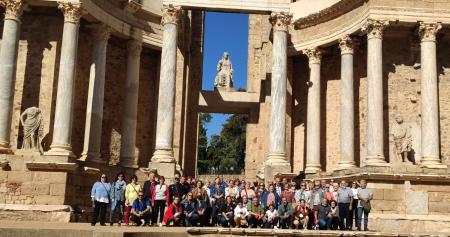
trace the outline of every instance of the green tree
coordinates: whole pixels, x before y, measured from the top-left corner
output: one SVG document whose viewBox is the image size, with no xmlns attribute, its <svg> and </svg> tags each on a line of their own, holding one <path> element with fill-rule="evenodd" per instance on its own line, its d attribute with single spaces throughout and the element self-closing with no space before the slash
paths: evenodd
<svg viewBox="0 0 450 237">
<path fill-rule="evenodd" d="M 208 140 L 206 134 L 207 130 L 206 128 L 206 124 L 210 122 L 212 118 L 212 116 L 208 113 L 200 113 L 199 116 L 199 124 L 198 145 L 198 166 L 199 172 L 203 173 L 208 170 L 209 166 L 210 166 L 208 163 L 207 156 Z"/>
</svg>

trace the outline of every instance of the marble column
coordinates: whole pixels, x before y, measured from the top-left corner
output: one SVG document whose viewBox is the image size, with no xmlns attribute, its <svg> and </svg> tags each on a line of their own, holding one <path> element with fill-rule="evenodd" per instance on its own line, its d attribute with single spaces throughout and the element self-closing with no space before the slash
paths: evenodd
<svg viewBox="0 0 450 237">
<path fill-rule="evenodd" d="M 284 13 L 272 13 L 270 19 L 273 31 L 272 66 L 271 89 L 271 104 L 269 130 L 269 151 L 266 161 L 266 165 L 273 166 L 277 166 L 279 170 L 282 167 L 286 173 L 291 172 L 291 168 L 290 164 L 287 160 L 286 151 L 286 97 L 287 90 L 286 86 L 287 82 L 287 43 L 288 27 L 292 19 L 292 15 Z"/>
<path fill-rule="evenodd" d="M 138 109 L 139 78 L 140 70 L 140 59 L 142 48 L 142 42 L 135 40 L 130 40 L 127 45 L 128 54 L 127 59 L 127 75 L 125 87 L 126 89 L 122 117 L 122 125 L 121 130 L 122 134 L 121 138 L 120 159 L 120 165 L 124 167 L 134 168 L 138 168 L 138 161 L 135 153 L 136 133 Z"/>
<path fill-rule="evenodd" d="M 303 53 L 307 55 L 309 60 L 310 74 L 310 78 L 308 83 L 307 112 L 307 122 L 306 126 L 307 131 L 306 142 L 306 160 L 305 173 L 316 173 L 321 171 L 320 154 L 321 145 L 320 141 L 321 105 L 320 101 L 321 97 L 321 84 L 320 80 L 321 58 L 322 54 L 321 50 L 317 48 L 304 50 Z"/>
<path fill-rule="evenodd" d="M 155 151 L 152 158 L 152 162 L 159 163 L 175 163 L 175 160 L 173 152 L 173 137 L 174 121 L 175 93 L 177 49 L 177 25 L 181 12 L 181 8 L 170 5 L 163 5 L 163 11 L 162 24 L 164 29 L 163 36 L 163 42 L 161 60 L 158 103 L 156 140 Z"/>
<path fill-rule="evenodd" d="M 15 86 L 16 74 L 16 69 L 21 22 L 20 20 L 23 10 L 23 4 L 21 0 L 0 0 L 0 5 L 5 6 L 5 16 L 3 30 L 3 34 L 1 42 L 0 55 L 0 133 L 0 154 L 5 153 L 7 154 L 12 152 L 10 148 L 10 136 Z"/>
<path fill-rule="evenodd" d="M 103 24 L 93 26 L 92 31 L 94 41 L 93 50 L 93 61 L 91 65 L 90 72 L 88 95 L 86 117 L 84 144 L 81 160 L 99 163 L 106 163 L 100 157 L 100 152 L 102 127 L 104 96 L 105 76 L 106 56 L 108 41 L 110 34 L 110 28 Z"/>
<path fill-rule="evenodd" d="M 340 147 L 341 151 L 340 158 L 337 169 L 339 170 L 357 167 L 355 166 L 354 131 L 354 83 L 353 66 L 354 43 L 351 37 L 348 35 L 339 40 L 339 45 L 341 52 L 341 84 L 340 107 Z"/>
<path fill-rule="evenodd" d="M 383 123 L 383 74 L 382 51 L 382 39 L 384 30 L 389 23 L 386 21 L 382 21 L 369 19 L 361 30 L 367 33 L 367 113 L 367 122 L 366 159 L 366 165 L 375 166 L 382 166 L 386 165 L 383 143 L 384 142 Z"/>
<path fill-rule="evenodd" d="M 77 56 L 79 25 L 80 19 L 83 13 L 83 10 L 80 3 L 60 2 L 59 4 L 59 8 L 64 14 L 64 24 L 61 49 L 57 94 L 52 143 L 49 151 L 44 154 L 49 155 L 56 156 L 75 157 L 72 152 L 71 141 L 72 130 L 73 112 L 75 81 Z"/>
<path fill-rule="evenodd" d="M 439 120 L 438 78 L 437 71 L 436 48 L 436 33 L 443 27 L 438 23 L 421 23 L 419 27 L 419 35 L 421 39 L 421 135 L 421 147 L 422 157 L 420 163 L 421 166 L 429 168 L 446 168 L 446 166 L 441 163 L 440 158 Z"/>
</svg>

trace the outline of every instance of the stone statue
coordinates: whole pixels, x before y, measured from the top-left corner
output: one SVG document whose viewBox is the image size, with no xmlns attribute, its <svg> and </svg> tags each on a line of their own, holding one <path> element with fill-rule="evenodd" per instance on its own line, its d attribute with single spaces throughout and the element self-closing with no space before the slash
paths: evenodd
<svg viewBox="0 0 450 237">
<path fill-rule="evenodd" d="M 43 136 L 43 120 L 40 108 L 34 107 L 30 107 L 25 110 L 21 115 L 20 120 L 23 127 L 23 135 L 24 133 L 23 140 L 22 149 L 27 150 L 42 152 L 42 148 L 40 142 L 40 141 Z"/>
<path fill-rule="evenodd" d="M 396 113 L 395 118 L 395 122 L 392 126 L 392 135 L 395 146 L 395 151 L 399 158 L 401 158 L 402 162 L 408 162 L 408 153 L 411 151 L 412 147 L 412 138 L 409 126 L 403 123 L 403 119 L 401 115 Z"/>
<path fill-rule="evenodd" d="M 233 70 L 232 63 L 229 56 L 228 52 L 224 52 L 222 59 L 220 59 L 217 66 L 217 70 L 218 72 L 215 78 L 214 86 L 218 88 L 222 87 L 227 88 L 232 88 L 233 86 Z"/>
</svg>

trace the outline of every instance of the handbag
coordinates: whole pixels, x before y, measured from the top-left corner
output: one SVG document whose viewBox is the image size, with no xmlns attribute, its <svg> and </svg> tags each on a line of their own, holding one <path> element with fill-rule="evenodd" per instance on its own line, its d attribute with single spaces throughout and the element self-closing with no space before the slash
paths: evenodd
<svg viewBox="0 0 450 237">
<path fill-rule="evenodd" d="M 366 213 L 369 213 L 371 209 L 371 205 L 370 202 L 365 202 L 361 200 L 360 203 L 360 204 Z"/>
</svg>

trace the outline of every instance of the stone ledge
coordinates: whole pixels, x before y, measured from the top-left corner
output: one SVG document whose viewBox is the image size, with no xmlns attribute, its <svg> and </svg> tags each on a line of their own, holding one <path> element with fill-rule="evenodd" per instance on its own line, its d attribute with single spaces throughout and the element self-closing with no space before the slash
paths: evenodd
<svg viewBox="0 0 450 237">
<path fill-rule="evenodd" d="M 0 204 L 0 211 L 30 211 L 51 212 L 69 212 L 73 211 L 72 207 L 68 205 L 32 205 L 12 204 Z"/>
<path fill-rule="evenodd" d="M 62 172 L 60 171 L 72 172 L 76 171 L 78 168 L 78 164 L 76 163 L 62 162 L 63 163 L 51 162 L 25 162 L 26 166 L 29 170 L 34 171 L 43 171 Z"/>
</svg>

